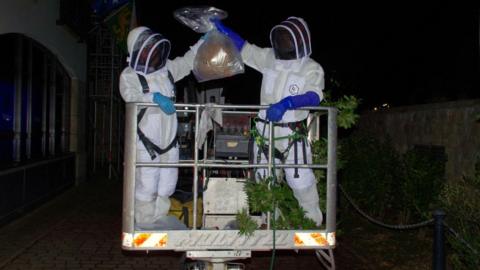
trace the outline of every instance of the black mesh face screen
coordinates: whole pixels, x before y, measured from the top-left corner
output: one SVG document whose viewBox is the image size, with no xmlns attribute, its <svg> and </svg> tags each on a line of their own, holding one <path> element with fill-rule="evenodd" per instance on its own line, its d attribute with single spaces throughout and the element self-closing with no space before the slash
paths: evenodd
<svg viewBox="0 0 480 270">
<path fill-rule="evenodd" d="M 140 72 L 146 74 L 153 72 L 162 68 L 165 64 L 168 59 L 169 54 L 170 50 L 170 42 L 161 35 L 160 34 L 156 34 L 148 30 L 140 34 L 135 44 L 130 61 L 130 65 L 135 71 Z"/>
<path fill-rule="evenodd" d="M 271 29 L 270 36 L 272 46 L 275 52 L 275 56 L 277 59 L 286 60 L 299 59 L 306 56 L 309 56 L 311 53 L 310 34 L 307 26 L 303 19 L 294 17 L 291 17 Z"/>
<path fill-rule="evenodd" d="M 276 59 L 286 60 L 297 59 L 297 52 L 296 48 L 295 41 L 291 33 L 286 29 L 280 27 L 273 30 L 272 35 L 272 46 L 274 50 Z"/>
</svg>

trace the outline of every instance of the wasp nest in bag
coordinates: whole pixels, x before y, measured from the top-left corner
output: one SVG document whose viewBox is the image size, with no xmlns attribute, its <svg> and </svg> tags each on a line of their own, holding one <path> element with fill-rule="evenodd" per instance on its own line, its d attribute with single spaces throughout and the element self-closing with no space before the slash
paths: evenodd
<svg viewBox="0 0 480 270">
<path fill-rule="evenodd" d="M 231 40 L 226 36 L 215 30 L 213 30 L 207 34 L 204 42 L 198 49 L 194 62 L 193 72 L 198 81 L 200 82 L 228 77 L 244 72 L 244 66 L 239 52 Z"/>
</svg>

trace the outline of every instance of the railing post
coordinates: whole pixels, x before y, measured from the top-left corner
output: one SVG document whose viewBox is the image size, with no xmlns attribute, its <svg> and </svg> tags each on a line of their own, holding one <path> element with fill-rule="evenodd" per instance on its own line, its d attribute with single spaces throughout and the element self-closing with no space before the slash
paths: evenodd
<svg viewBox="0 0 480 270">
<path fill-rule="evenodd" d="M 434 251 L 433 258 L 433 270 L 445 270 L 445 261 L 444 238 L 444 219 L 446 215 L 444 211 L 440 210 L 436 210 L 433 212 L 434 224 L 434 234 L 433 253 Z"/>
<path fill-rule="evenodd" d="M 328 139 L 327 161 L 328 165 L 327 170 L 327 175 L 326 214 L 326 229 L 327 233 L 336 232 L 336 217 L 337 195 L 337 138 L 337 114 L 338 112 L 336 108 L 330 108 L 328 111 L 328 122 L 327 141 Z"/>
<path fill-rule="evenodd" d="M 194 147 L 194 176 L 193 181 L 194 179 L 193 186 L 193 220 L 192 222 L 193 228 L 191 229 L 196 230 L 197 228 L 197 212 L 198 190 L 198 167 L 199 163 L 198 159 L 199 151 L 198 146 L 198 142 L 195 136 Z M 199 133 L 200 113 L 200 108 L 197 104 L 197 106 L 195 106 L 195 135 L 196 137 Z"/>
<path fill-rule="evenodd" d="M 127 233 L 134 233 L 134 212 L 135 190 L 135 177 L 137 168 L 136 165 L 137 161 L 136 159 L 137 145 L 136 141 L 137 127 L 137 105 L 134 103 L 127 103 L 125 113 L 125 125 L 124 148 L 124 163 L 123 186 L 124 191 L 123 194 L 123 223 L 122 232 Z"/>
</svg>

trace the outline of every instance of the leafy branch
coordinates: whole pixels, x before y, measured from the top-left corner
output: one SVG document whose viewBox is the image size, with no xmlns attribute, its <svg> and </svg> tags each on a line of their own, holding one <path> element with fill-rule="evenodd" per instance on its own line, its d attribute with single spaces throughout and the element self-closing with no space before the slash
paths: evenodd
<svg viewBox="0 0 480 270">
<path fill-rule="evenodd" d="M 292 191 L 285 181 L 277 181 L 272 177 L 267 177 L 257 182 L 251 181 L 247 182 L 245 186 L 245 191 L 247 195 L 250 211 L 254 213 L 260 213 L 273 212 L 275 207 L 278 214 L 276 219 L 273 223 L 275 229 L 312 229 L 316 228 L 315 222 L 305 216 L 305 211 L 301 208 Z M 360 101 L 354 96 L 344 96 L 335 101 L 331 100 L 329 93 L 326 93 L 321 105 L 334 107 L 338 108 L 337 123 L 339 127 L 347 129 L 352 127 L 357 121 L 359 117 L 355 111 L 358 107 Z M 255 222 L 250 216 L 247 210 L 244 209 L 236 215 L 240 230 L 239 234 L 248 236 L 252 234 L 257 227 Z M 322 138 L 322 139 L 312 142 L 312 153 L 315 164 L 327 164 L 327 140 Z M 325 170 L 316 170 L 315 175 L 317 179 L 317 186 L 319 194 L 321 208 L 325 210 L 326 202 L 325 196 L 326 192 Z M 340 160 L 336 162 L 340 168 L 343 165 Z"/>
</svg>

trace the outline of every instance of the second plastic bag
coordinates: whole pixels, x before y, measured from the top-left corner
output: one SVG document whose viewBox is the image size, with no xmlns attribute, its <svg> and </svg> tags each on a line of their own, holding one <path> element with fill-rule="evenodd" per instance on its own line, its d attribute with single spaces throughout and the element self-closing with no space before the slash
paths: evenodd
<svg viewBox="0 0 480 270">
<path fill-rule="evenodd" d="M 193 72 L 198 81 L 201 82 L 228 77 L 238 74 L 244 73 L 244 65 L 239 52 L 232 41 L 226 36 L 215 29 L 207 33 L 204 41 L 198 49 L 196 56 L 194 60 Z"/>
</svg>

